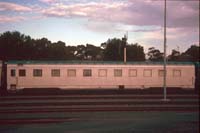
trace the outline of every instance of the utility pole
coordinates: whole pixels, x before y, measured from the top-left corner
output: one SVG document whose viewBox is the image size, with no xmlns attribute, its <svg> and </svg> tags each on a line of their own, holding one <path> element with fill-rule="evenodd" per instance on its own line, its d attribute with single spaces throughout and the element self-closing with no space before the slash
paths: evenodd
<svg viewBox="0 0 200 133">
<path fill-rule="evenodd" d="M 125 42 L 124 53 L 124 63 L 128 62 L 127 61 L 127 50 L 126 49 L 128 37 L 128 31 L 124 37 Z"/>
<path fill-rule="evenodd" d="M 164 95 L 164 99 L 162 100 L 167 101 L 167 97 L 166 82 L 166 73 L 167 75 L 166 70 L 166 41 L 167 43 L 166 34 L 166 3 L 167 5 L 166 1 L 166 0 L 164 2 L 164 65 L 163 66 L 164 70 L 163 83 Z"/>
</svg>

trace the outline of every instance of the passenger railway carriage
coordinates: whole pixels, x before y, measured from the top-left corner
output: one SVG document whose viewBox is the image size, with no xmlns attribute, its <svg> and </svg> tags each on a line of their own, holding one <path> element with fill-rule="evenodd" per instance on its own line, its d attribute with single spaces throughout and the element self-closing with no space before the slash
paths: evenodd
<svg viewBox="0 0 200 133">
<path fill-rule="evenodd" d="M 89 89 L 102 88 L 106 89 L 111 88 L 138 88 L 163 87 L 163 78 L 164 72 L 162 63 L 136 62 L 128 62 L 125 64 L 122 62 L 99 62 L 63 61 L 7 61 L 7 86 L 8 90 L 14 89 L 33 88 L 51 88 L 74 89 Z M 195 66 L 191 63 L 167 63 L 167 87 L 193 88 L 195 87 Z"/>
</svg>

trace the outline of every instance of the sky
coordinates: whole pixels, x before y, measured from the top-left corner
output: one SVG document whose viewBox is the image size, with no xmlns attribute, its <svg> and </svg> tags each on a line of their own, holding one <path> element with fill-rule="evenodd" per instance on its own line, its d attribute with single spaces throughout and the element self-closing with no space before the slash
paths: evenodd
<svg viewBox="0 0 200 133">
<path fill-rule="evenodd" d="M 36 39 L 44 37 L 55 43 L 60 40 L 66 43 L 66 45 L 75 45 L 73 46 L 89 43 L 98 46 L 102 43 L 107 41 L 110 38 L 122 38 L 128 31 L 128 44 L 137 43 L 144 47 L 146 53 L 149 47 L 154 47 L 163 51 L 163 37 L 164 15 L 164 0 L 0 0 L 0 33 L 7 31 L 18 31 L 26 35 L 30 35 L 31 37 Z M 199 45 L 199 0 L 167 0 L 167 54 L 171 53 L 172 48 L 183 52 L 193 44 Z"/>
</svg>

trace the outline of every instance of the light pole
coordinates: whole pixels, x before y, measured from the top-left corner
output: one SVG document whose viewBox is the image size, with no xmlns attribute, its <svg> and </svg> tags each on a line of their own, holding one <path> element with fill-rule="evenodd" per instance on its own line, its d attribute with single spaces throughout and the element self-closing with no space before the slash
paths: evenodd
<svg viewBox="0 0 200 133">
<path fill-rule="evenodd" d="M 127 52 L 126 48 L 128 39 L 128 30 L 125 36 L 124 34 L 125 45 L 124 50 L 124 64 L 126 64 L 127 60 Z"/>
<path fill-rule="evenodd" d="M 164 0 L 164 65 L 163 66 L 164 70 L 163 83 L 164 95 L 164 99 L 162 100 L 167 101 L 167 97 L 166 82 L 166 73 L 167 75 L 166 70 L 166 40 L 167 42 L 166 35 L 166 0 Z"/>
</svg>

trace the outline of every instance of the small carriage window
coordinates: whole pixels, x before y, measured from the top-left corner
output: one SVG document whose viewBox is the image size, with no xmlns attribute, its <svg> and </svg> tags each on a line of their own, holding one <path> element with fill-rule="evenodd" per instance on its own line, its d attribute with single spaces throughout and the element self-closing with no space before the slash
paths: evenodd
<svg viewBox="0 0 200 133">
<path fill-rule="evenodd" d="M 158 72 L 158 76 L 161 77 L 165 76 L 164 75 L 164 70 L 159 70 Z M 166 74 L 167 74 L 167 73 L 166 72 Z"/>
<path fill-rule="evenodd" d="M 173 77 L 181 77 L 181 70 L 173 70 Z"/>
<path fill-rule="evenodd" d="M 136 77 L 137 75 L 137 70 L 135 69 L 129 69 L 129 77 Z"/>
<path fill-rule="evenodd" d="M 54 77 L 60 77 L 60 69 L 52 69 L 51 72 L 51 76 Z"/>
<path fill-rule="evenodd" d="M 70 77 L 76 77 L 76 70 L 74 69 L 68 69 L 67 72 L 67 76 Z"/>
<path fill-rule="evenodd" d="M 143 74 L 145 78 L 146 77 L 152 77 L 152 70 L 150 69 L 145 69 Z"/>
<path fill-rule="evenodd" d="M 117 77 L 122 77 L 122 69 L 114 69 L 114 76 Z"/>
<path fill-rule="evenodd" d="M 92 75 L 92 70 L 90 69 L 84 69 L 83 72 L 83 76 L 86 77 L 91 77 Z"/>
<path fill-rule="evenodd" d="M 15 69 L 11 69 L 11 77 L 15 77 L 16 75 L 16 70 Z"/>
<path fill-rule="evenodd" d="M 106 77 L 107 75 L 107 70 L 105 69 L 99 69 L 98 74 L 99 77 Z"/>
<path fill-rule="evenodd" d="M 19 76 L 22 77 L 26 76 L 26 70 L 24 69 L 20 69 L 19 72 Z"/>
<path fill-rule="evenodd" d="M 42 75 L 42 69 L 34 69 L 33 72 L 33 76 L 36 77 L 41 77 Z"/>
</svg>

